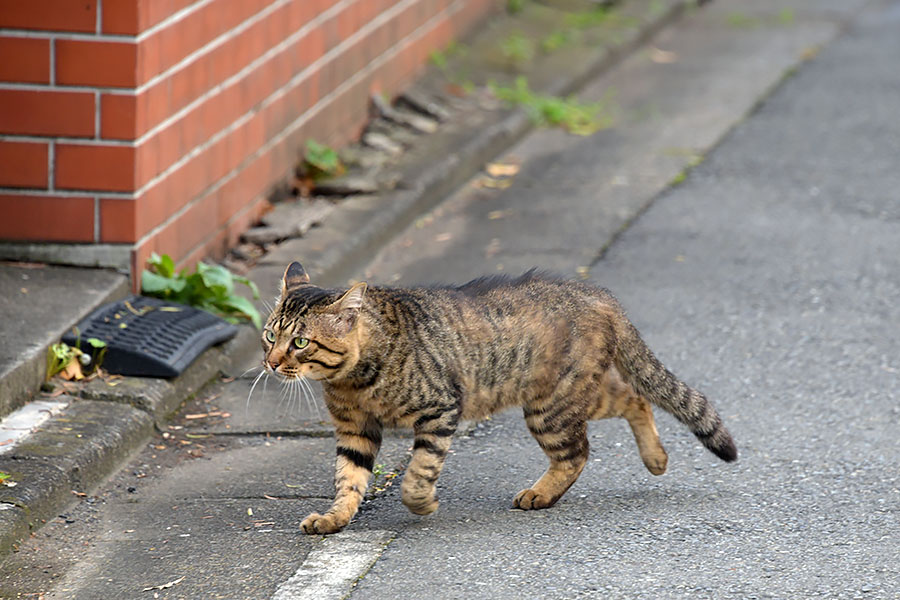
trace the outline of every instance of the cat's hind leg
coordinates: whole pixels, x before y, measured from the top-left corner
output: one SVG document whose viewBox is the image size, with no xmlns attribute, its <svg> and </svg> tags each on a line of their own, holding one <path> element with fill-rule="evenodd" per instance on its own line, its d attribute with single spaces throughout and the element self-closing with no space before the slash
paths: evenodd
<svg viewBox="0 0 900 600">
<path fill-rule="evenodd" d="M 661 475 L 666 472 L 667 462 L 667 454 L 660 440 L 650 404 L 644 398 L 633 396 L 629 400 L 621 415 L 627 420 L 635 438 L 641 458 L 647 469 L 654 475 Z"/>
<path fill-rule="evenodd" d="M 642 460 L 648 470 L 655 475 L 663 475 L 667 466 L 667 454 L 660 441 L 650 403 L 636 393 L 632 387 L 623 380 L 617 369 L 613 366 L 604 373 L 601 386 L 592 411 L 591 419 L 602 419 L 621 416 L 627 420 L 634 436 Z"/>
<path fill-rule="evenodd" d="M 565 398 L 557 398 L 542 402 L 535 402 L 525 407 L 525 416 L 527 426 L 550 461 L 550 466 L 540 479 L 529 488 L 518 493 L 513 500 L 513 507 L 525 510 L 547 508 L 553 505 L 569 488 L 577 479 L 586 464 L 589 452 L 589 446 L 586 431 L 586 415 L 583 408 Z"/>
</svg>

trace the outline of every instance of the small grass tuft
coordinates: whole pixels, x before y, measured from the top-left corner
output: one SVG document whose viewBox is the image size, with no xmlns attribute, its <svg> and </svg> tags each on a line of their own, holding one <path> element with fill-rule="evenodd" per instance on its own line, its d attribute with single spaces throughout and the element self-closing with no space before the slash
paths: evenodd
<svg viewBox="0 0 900 600">
<path fill-rule="evenodd" d="M 531 61 L 535 53 L 535 46 L 533 41 L 519 31 L 512 33 L 500 42 L 500 48 L 503 55 L 508 61 L 518 65 Z"/>
<path fill-rule="evenodd" d="M 544 125 L 559 126 L 576 135 L 589 135 L 599 130 L 610 127 L 613 122 L 609 102 L 582 103 L 571 97 L 565 98 L 543 95 L 533 92 L 529 87 L 527 78 L 520 76 L 512 87 L 501 86 L 494 83 L 489 84 L 492 91 L 497 98 L 513 105 L 522 106 L 535 122 Z"/>
</svg>

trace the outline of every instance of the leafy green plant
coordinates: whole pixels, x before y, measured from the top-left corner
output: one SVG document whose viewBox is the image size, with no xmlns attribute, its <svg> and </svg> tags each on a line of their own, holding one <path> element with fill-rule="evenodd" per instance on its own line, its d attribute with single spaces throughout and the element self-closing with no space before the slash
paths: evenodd
<svg viewBox="0 0 900 600">
<path fill-rule="evenodd" d="M 760 26 L 763 22 L 757 17 L 748 15 L 743 13 L 735 12 L 726 15 L 726 23 L 733 28 L 744 29 L 754 28 Z"/>
<path fill-rule="evenodd" d="M 306 141 L 306 151 L 303 158 L 303 163 L 304 171 L 314 180 L 324 179 L 337 176 L 344 172 L 345 168 L 336 150 L 328 146 L 319 143 L 312 139 Z"/>
<path fill-rule="evenodd" d="M 789 25 L 793 24 L 795 19 L 795 15 L 794 11 L 790 8 L 783 8 L 778 14 L 776 18 L 777 22 L 782 25 Z"/>
<path fill-rule="evenodd" d="M 429 55 L 430 62 L 447 75 L 448 73 L 449 63 L 452 58 L 459 56 L 463 56 L 468 52 L 467 47 L 454 40 L 449 43 L 443 50 L 433 50 Z"/>
<path fill-rule="evenodd" d="M 508 14 L 514 15 L 520 13 L 524 8 L 526 0 L 507 0 L 506 7 Z"/>
<path fill-rule="evenodd" d="M 496 97 L 511 104 L 522 106 L 537 123 L 562 127 L 571 133 L 579 135 L 588 135 L 612 125 L 613 119 L 607 102 L 602 102 L 585 104 L 571 98 L 541 95 L 530 90 L 527 78 L 519 76 L 513 87 L 506 87 L 491 83 L 490 88 Z"/>
<path fill-rule="evenodd" d="M 616 9 L 601 5 L 586 11 L 569 14 L 565 16 L 565 23 L 571 27 L 582 30 L 587 30 L 603 26 L 617 28 L 631 28 L 635 27 L 639 24 L 639 20 L 633 16 L 623 14 Z"/>
<path fill-rule="evenodd" d="M 226 267 L 199 262 L 194 273 L 187 273 L 186 268 L 176 273 L 174 262 L 170 256 L 153 253 L 149 259 L 150 269 L 145 269 L 142 274 L 141 287 L 142 294 L 196 307 L 218 315 L 233 323 L 243 320 L 250 320 L 257 329 L 261 328 L 261 315 L 248 299 L 234 294 L 235 283 L 249 286 L 255 299 L 260 297 L 257 286 L 247 278 L 231 273 Z"/>
<path fill-rule="evenodd" d="M 53 344 L 48 348 L 47 357 L 46 380 L 48 380 L 65 369 L 69 363 L 75 358 L 75 349 L 62 342 Z"/>
<path fill-rule="evenodd" d="M 533 42 L 520 32 L 517 31 L 512 33 L 500 42 L 500 48 L 503 55 L 507 60 L 516 64 L 526 63 L 534 57 L 535 50 Z"/>
<path fill-rule="evenodd" d="M 573 29 L 556 31 L 552 32 L 543 38 L 540 43 L 541 50 L 546 53 L 551 53 L 569 44 L 576 42 L 579 37 L 579 32 Z"/>
<path fill-rule="evenodd" d="M 92 337 L 85 339 L 86 344 L 90 346 L 90 350 L 81 348 L 80 332 L 75 329 L 78 335 L 75 347 L 60 341 L 50 346 L 47 352 L 46 375 L 47 380 L 61 373 L 66 380 L 77 379 L 83 379 L 85 371 L 92 372 L 101 366 L 107 350 L 107 344 L 102 340 Z"/>
</svg>

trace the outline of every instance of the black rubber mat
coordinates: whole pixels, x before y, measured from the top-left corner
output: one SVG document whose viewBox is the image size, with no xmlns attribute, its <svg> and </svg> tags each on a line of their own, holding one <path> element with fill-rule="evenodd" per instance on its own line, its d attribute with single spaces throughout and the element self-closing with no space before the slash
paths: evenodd
<svg viewBox="0 0 900 600">
<path fill-rule="evenodd" d="M 132 296 L 123 300 L 101 306 L 76 326 L 78 331 L 70 330 L 62 339 L 66 344 L 75 345 L 79 337 L 82 351 L 87 347 L 86 338 L 95 337 L 108 344 L 102 368 L 110 373 L 125 375 L 169 378 L 179 375 L 208 347 L 231 338 L 238 332 L 237 327 L 210 313 L 191 307 L 142 296 Z"/>
</svg>

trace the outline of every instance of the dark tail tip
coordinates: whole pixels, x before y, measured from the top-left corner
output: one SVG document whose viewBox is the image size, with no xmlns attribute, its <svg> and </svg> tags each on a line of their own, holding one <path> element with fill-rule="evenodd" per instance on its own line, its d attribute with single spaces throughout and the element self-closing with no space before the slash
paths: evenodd
<svg viewBox="0 0 900 600">
<path fill-rule="evenodd" d="M 732 462 L 738 459 L 738 452 L 735 444 L 732 438 L 729 436 L 726 441 L 717 445 L 716 447 L 708 447 L 710 451 L 725 462 Z"/>
<path fill-rule="evenodd" d="M 694 431 L 695 435 L 708 450 L 725 462 L 732 462 L 736 460 L 738 456 L 738 452 L 734 441 L 729 432 L 719 423 L 718 427 L 710 433 L 703 433 Z"/>
</svg>

